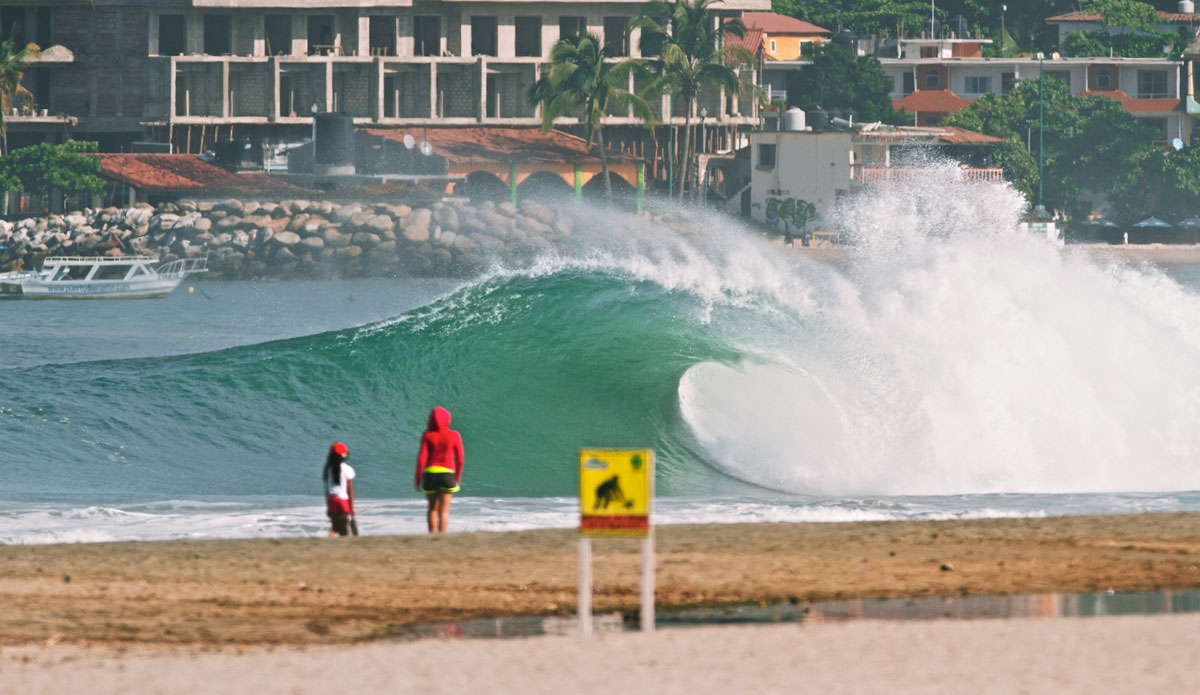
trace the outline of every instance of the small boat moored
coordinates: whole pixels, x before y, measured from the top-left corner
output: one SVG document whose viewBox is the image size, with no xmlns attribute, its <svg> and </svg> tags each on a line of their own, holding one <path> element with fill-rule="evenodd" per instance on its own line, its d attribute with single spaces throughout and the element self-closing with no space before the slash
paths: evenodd
<svg viewBox="0 0 1200 695">
<path fill-rule="evenodd" d="M 206 271 L 206 258 L 180 259 L 156 266 L 157 260 L 149 256 L 99 257 L 81 257 L 55 256 L 46 258 L 40 271 L 17 271 L 0 274 L 0 299 L 47 299 L 150 298 L 167 296 L 188 275 Z"/>
</svg>

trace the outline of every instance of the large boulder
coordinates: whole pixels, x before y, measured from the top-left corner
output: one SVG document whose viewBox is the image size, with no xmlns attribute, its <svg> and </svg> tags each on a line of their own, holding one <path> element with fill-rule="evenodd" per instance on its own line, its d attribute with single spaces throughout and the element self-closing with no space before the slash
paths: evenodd
<svg viewBox="0 0 1200 695">
<path fill-rule="evenodd" d="M 270 242 L 288 247 L 301 243 L 301 238 L 299 234 L 289 231 L 282 231 L 271 237 Z"/>
<path fill-rule="evenodd" d="M 433 217 L 430 209 L 422 208 L 413 211 L 400 220 L 400 225 L 404 237 L 411 242 L 416 243 L 427 242 L 430 237 L 430 225 Z"/>
</svg>

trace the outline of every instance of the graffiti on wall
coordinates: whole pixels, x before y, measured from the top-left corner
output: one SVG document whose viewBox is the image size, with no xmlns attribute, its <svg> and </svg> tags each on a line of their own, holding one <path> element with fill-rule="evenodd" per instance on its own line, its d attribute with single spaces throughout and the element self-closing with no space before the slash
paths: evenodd
<svg viewBox="0 0 1200 695">
<path fill-rule="evenodd" d="M 766 202 L 765 220 L 770 227 L 778 227 L 782 224 L 784 234 L 790 234 L 792 230 L 797 229 L 802 231 L 806 228 L 808 221 L 814 218 L 816 214 L 816 207 L 814 203 L 790 197 L 785 198 L 767 197 Z"/>
</svg>

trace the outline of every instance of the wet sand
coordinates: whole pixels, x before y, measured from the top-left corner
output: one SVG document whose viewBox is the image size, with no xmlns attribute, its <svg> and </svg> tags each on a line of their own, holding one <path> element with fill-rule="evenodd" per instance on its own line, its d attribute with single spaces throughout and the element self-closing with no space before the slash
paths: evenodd
<svg viewBox="0 0 1200 695">
<path fill-rule="evenodd" d="M 0 644 L 183 645 L 200 646 L 357 644 L 404 634 L 415 624 L 504 615 L 574 615 L 576 596 L 576 533 L 568 529 L 523 532 L 315 539 L 148 542 L 0 547 Z M 663 526 L 657 530 L 657 600 L 660 610 L 686 606 L 871 597 L 1022 594 L 1200 588 L 1200 513 L 933 522 Z M 595 612 L 635 611 L 639 600 L 639 544 L 631 540 L 603 539 L 595 541 Z"/>
<path fill-rule="evenodd" d="M 626 693 L 726 693 L 750 687 L 765 693 L 813 691 L 840 693 L 1041 692 L 1069 693 L 1190 692 L 1200 652 L 1193 648 L 1200 616 L 835 623 L 662 629 L 652 635 L 626 633 L 499 640 L 395 640 L 415 624 L 485 616 L 574 614 L 577 534 L 572 530 L 323 539 L 154 542 L 0 548 L 0 693 L 325 693 L 332 689 L 351 692 L 546 693 L 620 691 Z M 658 610 L 684 606 L 888 596 L 945 596 L 1199 588 L 1200 584 L 1200 513 L 980 521 L 666 526 L 657 529 Z M 595 542 L 596 611 L 633 611 L 638 603 L 638 542 L 605 538 Z"/>
</svg>

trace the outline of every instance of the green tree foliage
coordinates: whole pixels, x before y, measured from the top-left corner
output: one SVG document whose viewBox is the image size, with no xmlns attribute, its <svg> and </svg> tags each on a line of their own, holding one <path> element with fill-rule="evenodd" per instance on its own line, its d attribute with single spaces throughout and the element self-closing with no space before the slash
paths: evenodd
<svg viewBox="0 0 1200 695">
<path fill-rule="evenodd" d="M 1110 56 L 1152 58 L 1162 58 L 1166 54 L 1179 55 L 1188 42 L 1186 35 L 1174 32 L 1154 32 L 1147 34 L 1121 33 L 1111 34 L 1106 31 L 1095 31 L 1091 32 L 1069 32 L 1063 43 L 1063 52 L 1070 57 L 1105 57 Z M 1166 53 L 1163 47 L 1168 47 Z"/>
<path fill-rule="evenodd" d="M 1044 111 L 1040 111 L 1039 80 L 1017 80 L 1006 96 L 983 95 L 967 108 L 949 117 L 945 123 L 1003 138 L 1006 145 L 995 149 L 994 161 L 1005 168 L 1009 179 L 1033 203 L 1037 203 L 1039 147 L 1044 143 L 1044 178 L 1042 185 L 1045 206 L 1077 216 L 1085 211 L 1079 201 L 1082 191 L 1087 190 L 1104 195 L 1126 220 L 1146 212 L 1149 206 L 1142 180 L 1162 158 L 1161 149 L 1154 144 L 1155 130 L 1131 115 L 1116 100 L 1097 94 L 1075 97 L 1059 79 L 1046 77 Z M 1046 129 L 1039 140 L 1039 115 Z"/>
<path fill-rule="evenodd" d="M 0 42 L 0 138 L 3 142 L 3 151 L 7 152 L 7 129 L 5 117 L 17 103 L 27 107 L 33 104 L 33 94 L 21 84 L 21 79 L 31 60 L 35 59 L 40 53 L 40 47 L 33 43 L 17 47 L 12 37 L 16 32 L 18 26 L 14 24 L 6 39 Z"/>
<path fill-rule="evenodd" d="M 45 194 L 55 188 L 70 193 L 103 190 L 104 180 L 99 177 L 100 163 L 98 158 L 86 155 L 97 151 L 97 143 L 93 141 L 78 141 L 72 140 L 62 144 L 43 143 L 15 150 L 0 157 L 0 187 L 6 190 Z"/>
<path fill-rule="evenodd" d="M 644 6 L 642 16 L 635 18 L 629 26 L 641 30 L 640 47 L 643 56 L 651 56 L 650 65 L 656 76 L 653 88 L 679 97 L 685 106 L 684 119 L 684 161 L 688 165 L 680 167 L 679 182 L 681 200 L 692 165 L 692 136 L 691 119 L 702 91 L 723 89 L 726 94 L 737 94 L 748 100 L 763 101 L 762 90 L 741 76 L 739 68 L 754 63 L 753 55 L 743 47 L 727 44 L 725 37 L 744 37 L 746 28 L 740 19 L 720 20 L 712 6 L 715 0 L 656 0 Z"/>
<path fill-rule="evenodd" d="M 857 113 L 856 120 L 864 122 L 879 121 L 892 124 L 905 124 L 907 120 L 903 113 L 894 110 L 890 94 L 893 81 L 884 73 L 878 60 L 870 56 L 856 57 L 843 47 L 832 43 L 823 47 L 813 56 L 811 65 L 789 73 L 786 86 L 791 104 L 807 110 L 820 106 L 826 110 L 837 109 L 852 109 Z"/>
<path fill-rule="evenodd" d="M 642 62 L 635 59 L 614 62 L 608 61 L 609 46 L 593 33 L 584 34 L 560 40 L 551 49 L 549 71 L 530 89 L 529 100 L 542 106 L 542 131 L 549 131 L 558 117 L 578 114 L 589 148 L 595 138 L 599 148 L 606 193 L 611 201 L 612 194 L 602 122 L 605 114 L 616 113 L 622 114 L 632 108 L 637 117 L 651 123 L 656 115 L 645 99 L 627 90 L 630 73 L 642 69 Z"/>
<path fill-rule="evenodd" d="M 1157 9 L 1148 3 L 1137 0 L 1083 0 L 1082 5 L 1082 11 L 1100 14 L 1104 27 L 1125 32 L 1147 32 L 1154 31 L 1154 25 L 1158 20 Z"/>
</svg>

